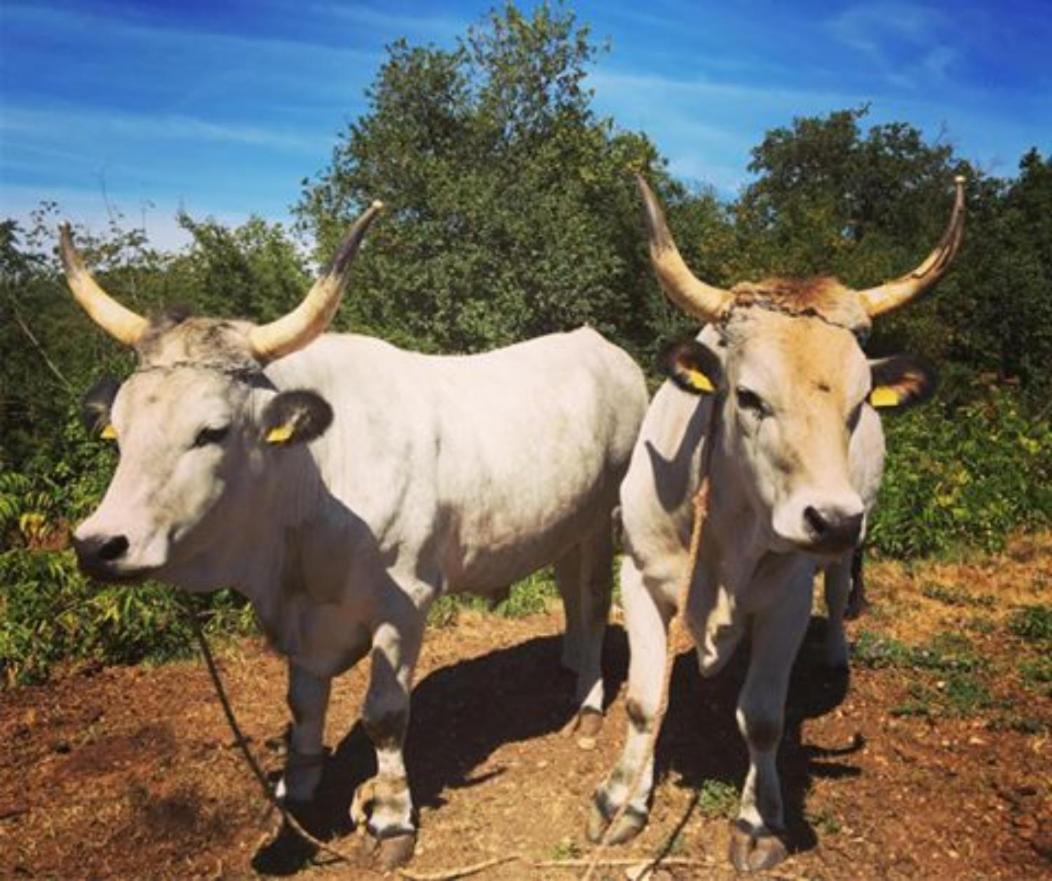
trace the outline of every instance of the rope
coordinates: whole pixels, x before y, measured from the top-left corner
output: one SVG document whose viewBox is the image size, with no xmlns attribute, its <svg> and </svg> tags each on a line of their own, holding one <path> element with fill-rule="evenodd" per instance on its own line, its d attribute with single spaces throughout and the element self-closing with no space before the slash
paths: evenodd
<svg viewBox="0 0 1052 881">
<path fill-rule="evenodd" d="M 295 832 L 312 845 L 344 862 L 354 862 L 351 858 L 334 846 L 320 840 L 307 831 L 285 807 L 277 797 L 269 783 L 265 774 L 249 748 L 247 739 L 241 731 L 220 677 L 217 666 L 197 616 L 189 606 L 185 606 L 192 630 L 203 655 L 212 683 L 238 747 L 261 788 L 266 799 L 270 805 L 278 810 L 283 819 Z"/>
<path fill-rule="evenodd" d="M 677 605 L 668 629 L 664 671 L 660 703 L 648 735 L 646 754 L 653 756 L 659 731 L 668 707 L 671 679 L 675 655 L 675 647 L 678 637 L 678 627 L 685 614 L 685 606 L 699 551 L 702 529 L 707 511 L 709 482 L 706 474 L 693 500 L 694 518 L 687 566 L 677 596 Z M 637 768 L 624 800 L 607 826 L 599 843 L 593 852 L 581 881 L 590 881 L 597 867 L 602 863 L 601 855 L 609 845 L 608 839 L 611 832 L 624 815 L 639 789 L 648 761 L 643 761 Z M 648 862 L 642 878 L 662 861 L 661 854 Z"/>
</svg>

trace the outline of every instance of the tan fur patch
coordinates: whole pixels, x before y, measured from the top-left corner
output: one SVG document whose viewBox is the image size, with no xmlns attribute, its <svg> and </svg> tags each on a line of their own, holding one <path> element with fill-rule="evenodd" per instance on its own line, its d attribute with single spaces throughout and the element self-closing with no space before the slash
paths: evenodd
<svg viewBox="0 0 1052 881">
<path fill-rule="evenodd" d="M 840 283 L 835 277 L 818 276 L 804 279 L 791 279 L 776 277 L 767 278 L 757 282 L 741 282 L 731 288 L 737 306 L 770 305 L 778 310 L 793 314 L 813 312 L 825 320 L 853 331 L 868 330 L 871 325 L 858 294 Z"/>
</svg>

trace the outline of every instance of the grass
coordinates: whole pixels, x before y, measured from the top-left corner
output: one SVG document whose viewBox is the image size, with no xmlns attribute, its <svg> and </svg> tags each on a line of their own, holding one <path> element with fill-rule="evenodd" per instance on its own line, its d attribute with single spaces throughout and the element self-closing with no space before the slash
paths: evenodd
<svg viewBox="0 0 1052 881">
<path fill-rule="evenodd" d="M 940 584 L 936 582 L 929 582 L 921 586 L 920 591 L 923 596 L 948 606 L 959 607 L 970 607 L 993 608 L 997 603 L 996 598 L 990 595 L 972 595 L 959 587 Z"/>
<path fill-rule="evenodd" d="M 839 820 L 833 810 L 829 806 L 824 806 L 810 811 L 806 814 L 806 818 L 811 825 L 823 836 L 835 835 L 841 831 L 841 825 Z"/>
<path fill-rule="evenodd" d="M 578 859 L 583 855 L 583 851 L 579 844 L 567 835 L 556 844 L 551 853 L 551 859 L 556 860 L 567 860 Z"/>
<path fill-rule="evenodd" d="M 505 598 L 493 605 L 487 598 L 468 594 L 445 594 L 435 600 L 428 612 L 428 626 L 437 628 L 450 627 L 457 623 L 461 611 L 467 609 L 483 612 L 488 611 L 505 618 L 520 618 L 545 611 L 551 601 L 557 599 L 559 595 L 551 570 L 543 569 L 514 584 Z"/>
<path fill-rule="evenodd" d="M 976 653 L 969 639 L 962 634 L 947 632 L 936 633 L 926 644 L 913 646 L 895 639 L 866 630 L 861 632 L 854 649 L 853 660 L 857 665 L 874 669 L 889 668 L 916 669 L 942 673 L 979 671 L 986 667 L 986 660 Z"/>
<path fill-rule="evenodd" d="M 1026 642 L 1047 645 L 1052 645 L 1052 605 L 1042 604 L 1034 604 L 1019 609 L 1008 619 L 1008 631 Z"/>
<path fill-rule="evenodd" d="M 702 815 L 711 819 L 725 818 L 729 819 L 734 817 L 738 808 L 739 796 L 737 789 L 731 784 L 722 780 L 706 779 L 699 790 L 697 797 L 697 803 L 699 811 Z"/>
</svg>

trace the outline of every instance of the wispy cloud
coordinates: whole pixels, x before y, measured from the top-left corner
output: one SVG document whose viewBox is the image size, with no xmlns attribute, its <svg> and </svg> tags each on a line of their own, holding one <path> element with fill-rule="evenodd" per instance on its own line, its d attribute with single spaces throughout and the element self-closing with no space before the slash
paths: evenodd
<svg viewBox="0 0 1052 881">
<path fill-rule="evenodd" d="M 378 30 L 397 35 L 413 35 L 426 34 L 432 40 L 439 41 L 452 38 L 464 33 L 471 21 L 449 16 L 417 15 L 402 14 L 361 4 L 327 3 L 313 3 L 306 7 L 307 12 L 344 19 L 374 30 Z M 302 7 L 297 7 L 298 11 L 303 12 Z"/>
<path fill-rule="evenodd" d="M 35 136 L 61 136 L 75 130 L 91 138 L 131 138 L 158 141 L 184 140 L 239 144 L 280 151 L 316 153 L 331 143 L 331 138 L 319 136 L 309 137 L 297 132 L 265 127 L 238 125 L 212 121 L 179 114 L 131 114 L 102 110 L 85 110 L 63 109 L 40 110 L 7 106 L 0 120 L 0 131 Z"/>
<path fill-rule="evenodd" d="M 960 52 L 944 41 L 948 20 L 944 14 L 927 6 L 914 3 L 886 2 L 851 6 L 826 21 L 826 28 L 833 37 L 865 57 L 876 73 L 892 86 L 907 90 L 915 89 L 934 80 L 940 82 L 947 80 Z"/>
</svg>

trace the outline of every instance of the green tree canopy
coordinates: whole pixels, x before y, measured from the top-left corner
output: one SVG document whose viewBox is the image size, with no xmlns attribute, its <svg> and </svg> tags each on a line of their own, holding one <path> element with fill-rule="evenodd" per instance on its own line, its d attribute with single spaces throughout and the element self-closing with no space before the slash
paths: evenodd
<svg viewBox="0 0 1052 881">
<path fill-rule="evenodd" d="M 370 110 L 340 136 L 329 167 L 305 183 L 298 216 L 318 241 L 320 258 L 328 255 L 351 217 L 376 197 L 390 204 L 390 214 L 373 229 L 344 311 L 349 325 L 413 347 L 445 351 L 475 351 L 586 323 L 637 351 L 648 344 L 654 290 L 642 247 L 639 207 L 628 169 L 658 163 L 655 148 L 644 135 L 617 131 L 611 120 L 595 116 L 584 78 L 597 50 L 571 13 L 541 5 L 528 15 L 507 4 L 451 50 L 394 43 L 369 92 Z"/>
</svg>

